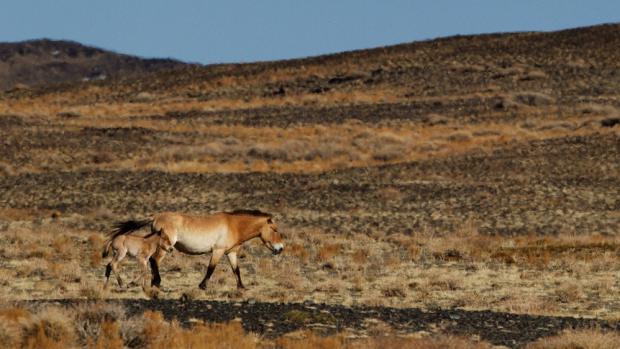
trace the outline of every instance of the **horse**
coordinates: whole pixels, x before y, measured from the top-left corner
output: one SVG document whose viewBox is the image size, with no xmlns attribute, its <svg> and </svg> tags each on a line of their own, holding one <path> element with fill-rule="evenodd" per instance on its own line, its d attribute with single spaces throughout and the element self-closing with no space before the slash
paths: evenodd
<svg viewBox="0 0 620 349">
<path fill-rule="evenodd" d="M 284 247 L 281 236 L 273 219 L 273 215 L 259 210 L 235 210 L 230 212 L 220 212 L 204 216 L 192 215 L 175 212 L 164 212 L 156 214 L 151 218 L 143 220 L 132 220 L 121 222 L 117 224 L 119 234 L 127 234 L 146 226 L 150 225 L 151 231 L 167 236 L 175 249 L 187 254 L 196 255 L 212 253 L 205 276 L 198 286 L 205 291 L 207 283 L 220 259 L 226 255 L 236 279 L 238 289 L 245 289 L 240 274 L 237 257 L 238 252 L 244 242 L 256 238 L 260 238 L 264 245 L 275 255 L 281 254 Z M 159 288 L 161 284 L 161 278 L 159 274 L 159 264 L 165 255 L 165 251 L 160 251 L 149 259 L 152 275 L 151 285 Z"/>
<path fill-rule="evenodd" d="M 103 258 L 107 257 L 112 249 L 113 255 L 113 259 L 106 265 L 104 289 L 107 289 L 111 272 L 114 271 L 120 288 L 124 285 L 119 272 L 120 262 L 124 259 L 127 254 L 137 259 L 143 272 L 129 284 L 136 282 L 138 279 L 143 278 L 143 289 L 146 290 L 146 279 L 145 277 L 148 272 L 147 262 L 152 256 L 161 251 L 173 252 L 173 245 L 168 236 L 152 233 L 144 237 L 120 234 L 119 235 L 120 227 L 118 227 L 112 231 L 104 247 L 102 254 Z"/>
</svg>

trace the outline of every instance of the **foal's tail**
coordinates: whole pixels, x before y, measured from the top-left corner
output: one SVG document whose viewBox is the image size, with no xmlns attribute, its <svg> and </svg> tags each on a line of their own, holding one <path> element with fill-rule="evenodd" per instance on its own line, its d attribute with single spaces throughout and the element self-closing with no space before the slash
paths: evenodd
<svg viewBox="0 0 620 349">
<path fill-rule="evenodd" d="M 113 241 L 113 239 L 108 239 L 106 243 L 102 252 L 102 258 L 106 258 L 109 254 L 110 248 Z"/>
</svg>

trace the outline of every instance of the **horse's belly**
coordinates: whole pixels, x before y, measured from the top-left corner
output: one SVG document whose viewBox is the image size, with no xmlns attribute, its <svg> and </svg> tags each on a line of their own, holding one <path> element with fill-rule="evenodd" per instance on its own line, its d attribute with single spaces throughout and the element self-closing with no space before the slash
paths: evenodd
<svg viewBox="0 0 620 349">
<path fill-rule="evenodd" d="M 188 235 L 184 235 L 178 239 L 174 246 L 176 249 L 184 253 L 191 254 L 202 254 L 211 252 L 216 244 L 218 240 L 218 234 L 200 235 Z"/>
</svg>

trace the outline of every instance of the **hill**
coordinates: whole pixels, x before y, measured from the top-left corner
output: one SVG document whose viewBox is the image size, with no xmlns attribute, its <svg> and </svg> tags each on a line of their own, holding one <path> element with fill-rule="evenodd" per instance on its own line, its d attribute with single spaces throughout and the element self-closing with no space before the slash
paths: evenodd
<svg viewBox="0 0 620 349">
<path fill-rule="evenodd" d="M 58 84 L 68 82 L 100 80 L 118 77 L 137 76 L 150 72 L 173 69 L 186 64 L 170 59 L 145 59 L 116 53 L 70 41 L 41 39 L 12 43 L 0 43 L 0 90 L 5 90 L 17 87 L 31 87 Z"/>
<path fill-rule="evenodd" d="M 244 245 L 240 264 L 248 290 L 234 292 L 234 278 L 227 268 L 218 266 L 206 293 L 195 288 L 205 272 L 207 259 L 175 253 L 162 262 L 163 296 L 192 304 L 205 300 L 343 304 L 359 310 L 366 305 L 421 309 L 472 327 L 451 326 L 434 316 L 423 316 L 429 323 L 415 330 L 367 318 L 380 334 L 393 325 L 398 335 L 423 328 L 435 334 L 474 334 L 515 348 L 536 337 L 495 338 L 488 326 L 506 315 L 479 311 L 594 317 L 615 321 L 620 317 L 618 274 L 620 267 L 620 24 L 611 24 L 546 33 L 512 33 L 454 37 L 287 61 L 201 66 L 180 66 L 113 75 L 108 78 L 10 90 L 0 94 L 0 233 L 7 238 L 0 240 L 0 291 L 7 299 L 108 298 L 141 298 L 141 289 L 101 291 L 103 268 L 101 257 L 102 235 L 117 220 L 145 218 L 164 209 L 198 214 L 252 207 L 273 213 L 286 242 L 285 252 L 273 259 L 259 242 Z M 294 329 L 289 317 L 264 325 L 275 334 Z M 526 315 L 523 327 L 508 325 L 515 334 L 540 322 Z M 318 319 L 294 312 L 292 318 L 309 327 Z M 544 336 L 571 324 L 559 325 L 535 335 Z M 446 314 L 455 307 L 469 312 Z"/>
</svg>

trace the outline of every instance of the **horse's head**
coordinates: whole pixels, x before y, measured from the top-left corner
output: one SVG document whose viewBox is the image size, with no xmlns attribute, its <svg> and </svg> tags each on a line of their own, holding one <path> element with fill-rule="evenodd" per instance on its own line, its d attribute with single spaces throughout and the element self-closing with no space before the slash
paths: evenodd
<svg viewBox="0 0 620 349">
<path fill-rule="evenodd" d="M 166 252 L 172 252 L 173 250 L 173 246 L 172 242 L 168 236 L 168 235 L 164 233 L 160 233 L 160 238 L 158 242 L 158 247 L 162 250 Z"/>
<path fill-rule="evenodd" d="M 272 218 L 268 218 L 265 224 L 261 227 L 260 232 L 260 237 L 265 246 L 271 250 L 274 255 L 280 254 L 284 247 L 280 233 L 278 231 L 277 227 Z"/>
</svg>

